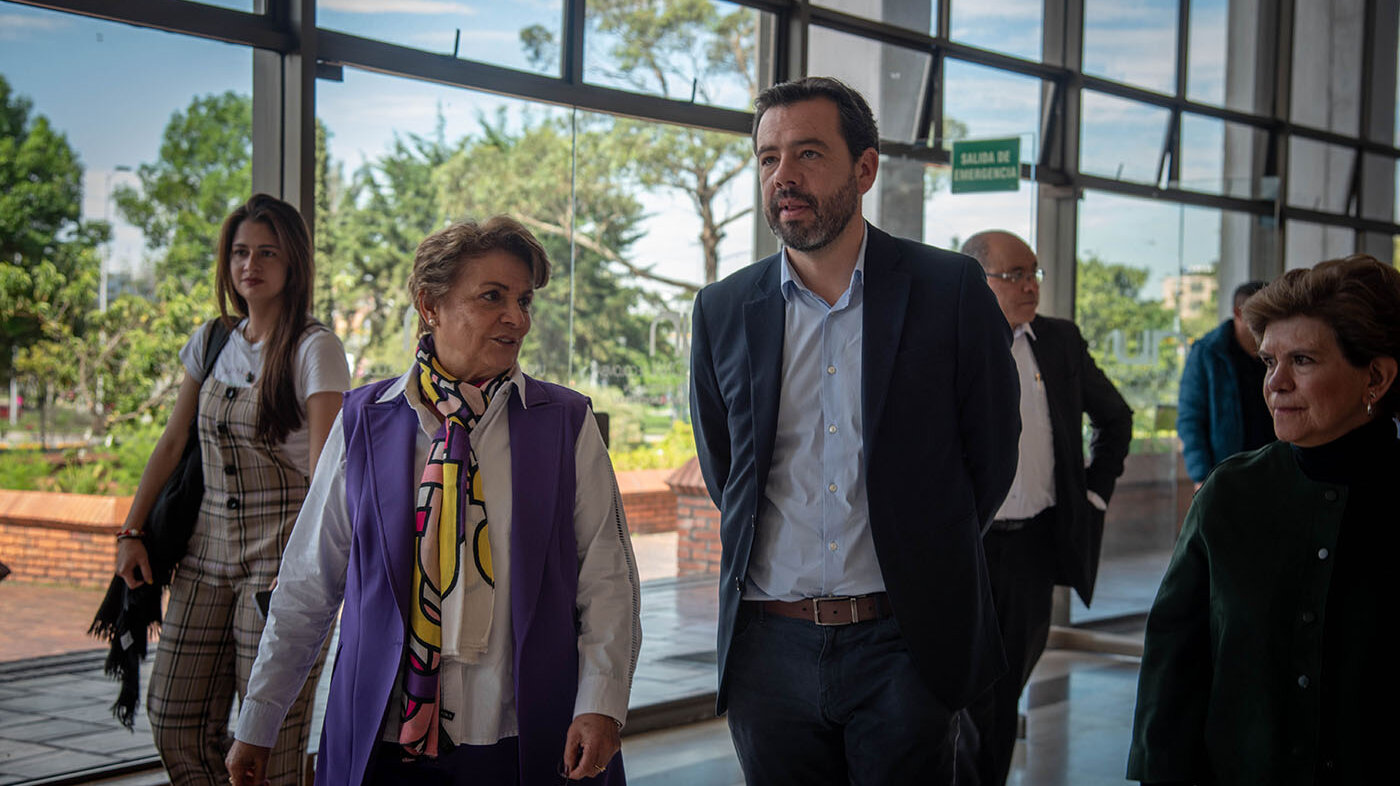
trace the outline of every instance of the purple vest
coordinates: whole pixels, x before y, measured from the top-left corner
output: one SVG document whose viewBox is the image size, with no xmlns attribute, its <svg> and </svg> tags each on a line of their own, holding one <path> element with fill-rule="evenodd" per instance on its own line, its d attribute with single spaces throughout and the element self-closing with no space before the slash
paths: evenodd
<svg viewBox="0 0 1400 786">
<path fill-rule="evenodd" d="M 376 401 L 395 380 L 388 380 L 346 392 L 342 413 L 346 447 L 346 496 L 353 528 L 338 646 L 315 773 L 317 786 L 339 786 L 362 783 L 372 750 L 380 739 L 382 722 L 403 654 L 410 595 L 414 503 L 419 479 L 415 474 L 415 444 L 420 422 L 402 395 L 385 402 Z M 589 412 L 587 399 L 572 390 L 526 377 L 524 386 L 525 408 L 514 393 L 509 400 L 513 513 L 510 548 L 511 611 L 514 639 L 514 677 L 522 786 L 557 784 L 567 729 L 572 720 L 578 673 L 576 610 L 578 563 L 573 523 L 576 436 Z M 596 782 L 619 786 L 625 783 L 620 752 Z"/>
</svg>

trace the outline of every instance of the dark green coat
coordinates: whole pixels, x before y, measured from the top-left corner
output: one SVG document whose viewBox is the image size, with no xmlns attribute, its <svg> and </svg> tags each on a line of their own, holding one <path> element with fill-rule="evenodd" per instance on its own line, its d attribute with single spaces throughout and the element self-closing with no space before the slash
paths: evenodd
<svg viewBox="0 0 1400 786">
<path fill-rule="evenodd" d="M 1231 458 L 1218 467 L 1194 499 L 1149 617 L 1127 777 L 1138 781 L 1255 785 L 1371 782 L 1369 769 L 1390 757 L 1395 729 L 1393 696 L 1396 672 L 1378 642 L 1394 625 L 1397 508 L 1385 501 L 1385 486 L 1400 483 L 1393 434 L 1374 461 L 1360 462 L 1359 478 L 1349 486 L 1314 481 L 1301 471 L 1290 444 L 1280 442 Z M 1352 495 L 1357 500 L 1339 553 L 1343 516 Z"/>
</svg>

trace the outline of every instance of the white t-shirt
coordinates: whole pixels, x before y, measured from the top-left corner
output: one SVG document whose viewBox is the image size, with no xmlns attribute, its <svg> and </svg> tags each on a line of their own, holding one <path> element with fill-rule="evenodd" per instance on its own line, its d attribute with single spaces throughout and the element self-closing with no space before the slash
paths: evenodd
<svg viewBox="0 0 1400 786">
<path fill-rule="evenodd" d="M 294 360 L 294 379 L 296 398 L 303 408 L 308 397 L 323 392 L 343 392 L 350 387 L 350 374 L 342 344 L 336 335 L 326 327 L 315 324 L 305 332 L 297 348 Z M 211 376 L 219 382 L 235 387 L 255 387 L 262 372 L 262 350 L 266 342 L 250 343 L 244 334 L 246 318 L 237 325 L 216 361 Z M 180 352 L 179 357 L 190 374 L 198 379 L 203 370 L 208 331 L 211 323 L 207 323 L 194 333 Z M 285 457 L 304 474 L 309 474 L 309 429 L 304 418 L 301 428 L 290 433 L 282 446 Z"/>
</svg>

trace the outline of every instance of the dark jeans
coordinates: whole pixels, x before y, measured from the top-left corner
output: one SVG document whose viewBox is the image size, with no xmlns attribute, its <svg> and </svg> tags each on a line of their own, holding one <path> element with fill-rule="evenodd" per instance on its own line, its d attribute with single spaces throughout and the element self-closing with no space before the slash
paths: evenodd
<svg viewBox="0 0 1400 786">
<path fill-rule="evenodd" d="M 975 729 L 979 786 L 1001 786 L 1008 776 L 1016 741 L 1020 695 L 1047 644 L 1053 599 L 1055 563 L 1054 513 L 1052 508 L 1037 516 L 1021 530 L 1009 531 L 989 530 L 984 539 L 984 548 L 1000 630 L 1009 667 L 1007 673 L 970 704 L 968 711 Z"/>
<path fill-rule="evenodd" d="M 518 737 L 509 737 L 489 746 L 458 745 L 434 758 L 420 758 L 405 762 L 398 744 L 380 742 L 369 763 L 365 786 L 514 786 L 519 782 Z"/>
<path fill-rule="evenodd" d="M 748 786 L 863 786 L 932 785 L 953 784 L 959 724 L 957 714 L 946 708 L 926 689 L 916 671 L 894 618 L 837 627 L 821 627 L 811 622 L 765 614 L 747 602 L 741 608 L 728 667 L 729 726 Z"/>
</svg>

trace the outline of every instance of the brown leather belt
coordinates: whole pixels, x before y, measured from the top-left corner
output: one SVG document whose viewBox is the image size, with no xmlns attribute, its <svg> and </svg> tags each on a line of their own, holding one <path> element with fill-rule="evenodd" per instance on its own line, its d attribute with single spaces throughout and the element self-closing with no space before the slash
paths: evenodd
<svg viewBox="0 0 1400 786">
<path fill-rule="evenodd" d="M 794 601 L 761 601 L 756 603 L 765 613 L 809 621 L 822 626 L 839 626 L 888 618 L 892 613 L 887 593 L 880 592 L 859 596 L 846 596 L 811 598 Z"/>
</svg>

